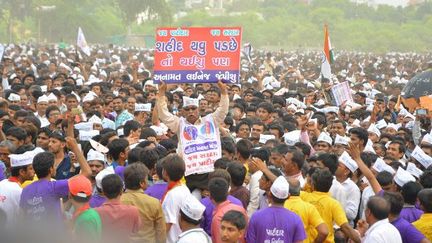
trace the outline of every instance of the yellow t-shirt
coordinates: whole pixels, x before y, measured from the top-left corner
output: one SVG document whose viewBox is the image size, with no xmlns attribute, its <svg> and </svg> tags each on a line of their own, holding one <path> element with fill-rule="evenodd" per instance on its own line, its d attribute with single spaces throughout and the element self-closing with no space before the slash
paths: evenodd
<svg viewBox="0 0 432 243">
<path fill-rule="evenodd" d="M 301 199 L 300 196 L 290 196 L 288 200 L 285 201 L 284 207 L 300 216 L 304 225 L 305 230 L 308 237 L 303 241 L 306 243 L 313 242 L 317 236 L 317 232 L 316 227 L 324 222 L 315 206 Z"/>
<path fill-rule="evenodd" d="M 418 220 L 412 223 L 421 233 L 423 233 L 428 240 L 432 240 L 432 213 L 424 213 Z"/>
<path fill-rule="evenodd" d="M 329 234 L 324 242 L 334 242 L 334 232 L 333 227 L 334 223 L 339 226 L 349 222 L 348 221 L 345 212 L 341 205 L 338 201 L 331 197 L 329 193 L 315 191 L 310 193 L 302 191 L 300 197 L 305 201 L 310 203 L 315 206 L 322 218 L 326 224 L 329 230 Z"/>
<path fill-rule="evenodd" d="M 35 175 L 34 174 L 33 180 L 26 180 L 25 182 L 21 184 L 21 187 L 24 188 L 34 182 L 38 180 L 38 177 Z"/>
</svg>

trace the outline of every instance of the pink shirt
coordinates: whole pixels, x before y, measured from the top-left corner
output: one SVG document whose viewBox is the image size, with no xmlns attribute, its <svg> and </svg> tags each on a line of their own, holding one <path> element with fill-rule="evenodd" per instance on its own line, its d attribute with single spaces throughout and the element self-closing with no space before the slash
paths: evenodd
<svg viewBox="0 0 432 243">
<path fill-rule="evenodd" d="M 122 204 L 118 201 L 107 201 L 101 206 L 95 209 L 99 214 L 102 222 L 103 234 L 103 238 L 108 240 L 110 242 L 118 242 L 127 241 L 132 234 L 138 232 L 141 226 L 141 221 L 139 211 L 135 206 L 125 205 Z"/>
<path fill-rule="evenodd" d="M 238 205 L 234 204 L 228 200 L 227 200 L 216 206 L 215 210 L 213 212 L 213 217 L 211 227 L 211 234 L 213 243 L 221 243 L 221 237 L 220 232 L 221 220 L 225 213 L 231 210 L 239 211 L 239 212 L 243 213 L 246 218 L 246 222 L 247 220 L 247 214 L 244 208 Z M 245 240 L 240 241 L 245 243 Z M 241 238 L 244 239 L 244 237 Z"/>
</svg>

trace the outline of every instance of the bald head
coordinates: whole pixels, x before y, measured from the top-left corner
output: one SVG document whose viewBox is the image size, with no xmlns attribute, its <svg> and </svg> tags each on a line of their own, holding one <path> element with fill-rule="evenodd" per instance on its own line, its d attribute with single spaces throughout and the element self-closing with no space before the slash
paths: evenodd
<svg viewBox="0 0 432 243">
<path fill-rule="evenodd" d="M 289 178 L 291 179 L 288 179 L 289 187 L 289 194 L 292 196 L 299 196 L 300 194 L 301 189 L 299 180 L 293 178 Z"/>
<path fill-rule="evenodd" d="M 387 218 L 389 218 L 388 217 L 390 210 L 390 206 L 389 202 L 385 199 L 379 196 L 373 196 L 368 200 L 367 207 L 371 213 L 377 220 L 381 220 Z"/>
</svg>

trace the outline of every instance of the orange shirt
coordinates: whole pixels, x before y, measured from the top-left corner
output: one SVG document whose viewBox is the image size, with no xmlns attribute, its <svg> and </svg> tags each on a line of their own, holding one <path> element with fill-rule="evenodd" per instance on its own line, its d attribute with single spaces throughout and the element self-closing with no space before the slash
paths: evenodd
<svg viewBox="0 0 432 243">
<path fill-rule="evenodd" d="M 247 218 L 247 214 L 244 208 L 235 204 L 234 204 L 228 200 L 225 201 L 221 203 L 222 204 L 217 205 L 213 212 L 213 217 L 211 227 L 211 234 L 213 243 L 221 243 L 221 237 L 220 232 L 221 220 L 225 213 L 231 210 L 233 210 L 241 212 L 246 217 L 246 221 L 248 221 Z M 241 242 L 245 242 L 244 238 L 244 234 L 242 238 L 244 240 Z"/>
</svg>

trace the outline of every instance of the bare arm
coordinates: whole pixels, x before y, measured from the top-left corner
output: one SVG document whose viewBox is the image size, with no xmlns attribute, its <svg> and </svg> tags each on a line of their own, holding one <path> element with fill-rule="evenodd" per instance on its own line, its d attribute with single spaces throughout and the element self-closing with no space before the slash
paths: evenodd
<svg viewBox="0 0 432 243">
<path fill-rule="evenodd" d="M 77 160 L 80 166 L 80 174 L 86 176 L 86 177 L 90 177 L 92 174 L 90 167 L 87 162 L 83 154 L 78 145 L 77 141 L 72 137 L 66 137 L 66 139 L 67 147 L 77 156 Z"/>
<path fill-rule="evenodd" d="M 375 194 L 379 193 L 382 189 L 382 187 L 381 186 L 372 172 L 362 160 L 360 156 L 360 151 L 359 146 L 354 145 L 350 142 L 348 148 L 349 146 L 349 152 L 351 156 L 356 162 L 360 170 L 367 179 L 369 182 Z"/>
<path fill-rule="evenodd" d="M 166 99 L 165 94 L 167 87 L 166 83 L 165 83 L 161 81 L 161 83 L 158 95 L 158 100 L 157 98 L 155 109 L 157 109 L 158 117 L 169 129 L 175 133 L 179 130 L 179 124 L 180 120 L 179 118 L 168 111 Z"/>
<path fill-rule="evenodd" d="M 360 243 L 361 241 L 360 235 L 347 223 L 344 224 L 340 226 L 343 233 L 347 236 L 353 241 L 357 243 Z"/>
<path fill-rule="evenodd" d="M 314 241 L 315 243 L 319 243 L 324 242 L 324 241 L 327 237 L 329 233 L 329 231 L 327 225 L 324 223 L 322 223 L 316 227 L 318 234 Z"/>
<path fill-rule="evenodd" d="M 268 179 L 272 182 L 277 179 L 277 176 L 272 173 L 268 168 L 266 165 L 261 159 L 253 157 L 254 158 L 251 158 L 252 163 L 261 171 L 265 174 Z"/>
<path fill-rule="evenodd" d="M 221 91 L 221 99 L 218 107 L 214 113 L 212 114 L 213 118 L 214 119 L 216 124 L 218 125 L 222 124 L 228 112 L 229 106 L 229 100 L 227 88 L 226 84 L 219 80 L 218 83 L 218 85 Z"/>
</svg>

